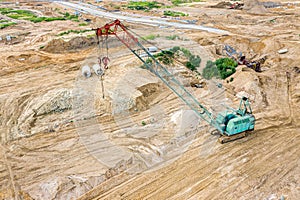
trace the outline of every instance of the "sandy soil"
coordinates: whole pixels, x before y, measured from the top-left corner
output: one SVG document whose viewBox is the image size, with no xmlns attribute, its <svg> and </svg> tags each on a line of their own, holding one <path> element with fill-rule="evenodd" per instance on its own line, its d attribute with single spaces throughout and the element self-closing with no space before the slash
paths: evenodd
<svg viewBox="0 0 300 200">
<path fill-rule="evenodd" d="M 0 72 L 0 132 L 1 138 L 0 155 L 0 199 L 270 199 L 300 199 L 300 154 L 298 150 L 300 143 L 300 103 L 300 59 L 298 55 L 300 51 L 300 4 L 288 4 L 288 1 L 275 1 L 283 3 L 282 7 L 263 9 L 256 5 L 252 6 L 248 4 L 247 10 L 231 10 L 224 8 L 208 8 L 220 2 L 211 0 L 204 3 L 190 4 L 174 8 L 174 10 L 188 12 L 188 19 L 198 19 L 198 24 L 230 31 L 230 35 L 221 35 L 193 30 L 179 30 L 171 27 L 165 28 L 126 23 L 129 28 L 140 35 L 145 36 L 154 33 L 158 35 L 150 44 L 142 43 L 146 46 L 155 45 L 162 49 L 178 46 L 184 46 L 203 59 L 198 71 L 202 71 L 206 61 L 222 57 L 222 45 L 228 44 L 241 51 L 249 58 L 254 59 L 267 56 L 262 72 L 258 73 L 243 66 L 239 66 L 232 82 L 222 81 L 223 87 L 218 89 L 216 82 L 204 80 L 177 63 L 168 67 L 196 98 L 211 111 L 215 112 L 225 108 L 221 104 L 237 107 L 239 100 L 236 95 L 244 91 L 250 95 L 253 111 L 257 120 L 255 131 L 248 137 L 223 145 L 217 142 L 218 136 L 210 134 L 211 128 L 194 114 L 187 106 L 154 75 L 141 67 L 141 62 L 116 39 L 110 38 L 109 54 L 112 61 L 104 77 L 104 100 L 100 78 L 94 74 L 88 79 L 81 75 L 82 66 L 95 64 L 99 53 L 95 38 L 89 36 L 94 32 L 58 36 L 58 34 L 71 29 L 78 30 L 100 26 L 109 20 L 86 15 L 81 16 L 81 22 L 61 21 L 34 23 L 22 20 L 14 20 L 19 24 L 0 30 L 0 35 L 3 39 L 8 34 L 14 37 L 11 42 L 1 41 Z M 57 16 L 59 11 L 69 11 L 56 4 L 45 3 L 44 8 L 33 3 L 29 4 L 21 3 L 20 8 L 35 10 L 39 13 Z M 83 27 L 77 25 L 87 18 L 92 20 L 91 26 Z M 190 83 L 196 80 L 206 86 L 199 88 L 190 87 Z M 148 13 L 136 12 L 142 14 L 159 16 L 157 9 Z M 178 35 L 179 39 L 167 40 L 165 36 Z M 278 54 L 278 50 L 287 48 L 288 52 L 284 54 Z"/>
</svg>

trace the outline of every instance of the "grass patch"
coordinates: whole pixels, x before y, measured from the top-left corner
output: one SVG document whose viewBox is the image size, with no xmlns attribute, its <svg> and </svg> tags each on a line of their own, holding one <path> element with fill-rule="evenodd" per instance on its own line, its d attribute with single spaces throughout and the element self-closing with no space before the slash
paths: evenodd
<svg viewBox="0 0 300 200">
<path fill-rule="evenodd" d="M 171 40 L 180 39 L 179 36 L 175 35 L 170 35 L 172 36 L 166 36 L 166 39 Z"/>
<path fill-rule="evenodd" d="M 95 37 L 95 34 L 90 34 L 86 36 L 88 37 L 86 38 L 91 38 Z"/>
<path fill-rule="evenodd" d="M 63 17 L 34 17 L 32 18 L 26 19 L 32 22 L 36 23 L 44 21 L 48 22 L 53 21 L 62 20 L 60 21 L 65 20 L 67 20 Z"/>
<path fill-rule="evenodd" d="M 0 29 L 3 29 L 9 26 L 17 24 L 14 22 L 9 22 L 7 23 L 0 23 Z"/>
<path fill-rule="evenodd" d="M 87 23 L 80 23 L 79 26 L 86 26 L 90 24 Z"/>
<path fill-rule="evenodd" d="M 167 16 L 178 17 L 188 16 L 189 15 L 181 12 L 171 11 L 164 11 L 163 15 Z"/>
<path fill-rule="evenodd" d="M 66 35 L 71 33 L 75 33 L 78 34 L 88 32 L 93 31 L 95 30 L 67 30 L 69 31 L 62 32 L 57 35 L 60 36 Z"/>
<path fill-rule="evenodd" d="M 150 2 L 146 1 L 143 1 L 137 2 L 132 1 L 128 3 L 127 8 L 133 10 L 139 10 L 148 11 L 154 8 L 160 8 L 165 4 L 154 1 Z"/>
<path fill-rule="evenodd" d="M 67 12 L 62 15 L 64 16 L 56 17 L 40 17 L 36 16 L 33 12 L 25 10 L 14 10 L 10 8 L 0 8 L 0 13 L 14 19 L 28 20 L 32 22 L 36 23 L 44 21 L 48 22 L 52 21 L 63 20 L 71 20 L 75 21 L 78 20 L 78 16 L 74 15 L 71 15 Z"/>
<path fill-rule="evenodd" d="M 203 0 L 171 0 L 172 4 L 177 6 L 178 5 L 184 3 L 200 2 Z"/>
<path fill-rule="evenodd" d="M 29 11 L 25 10 L 20 10 L 6 9 L 5 11 L 1 10 L 1 14 L 7 15 L 9 17 L 15 19 L 26 19 L 30 18 L 35 17 L 35 14 Z"/>
<path fill-rule="evenodd" d="M 143 40 L 153 40 L 157 38 L 157 37 L 161 37 L 159 35 L 152 34 L 142 37 Z"/>
</svg>

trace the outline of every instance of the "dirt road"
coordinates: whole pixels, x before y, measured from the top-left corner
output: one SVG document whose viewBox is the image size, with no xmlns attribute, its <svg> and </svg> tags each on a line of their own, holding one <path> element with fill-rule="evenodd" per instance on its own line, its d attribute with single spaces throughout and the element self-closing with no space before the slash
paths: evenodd
<svg viewBox="0 0 300 200">
<path fill-rule="evenodd" d="M 168 22 L 164 20 L 159 20 L 156 18 L 151 18 L 142 16 L 140 17 L 126 16 L 115 13 L 113 13 L 102 11 L 94 7 L 87 4 L 80 3 L 80 4 L 68 2 L 64 2 L 58 1 L 57 3 L 70 8 L 83 11 L 92 15 L 98 16 L 106 18 L 113 20 L 117 19 L 124 20 L 130 22 L 143 24 L 150 25 L 166 26 L 170 26 L 178 28 L 187 29 L 201 30 L 224 35 L 229 34 L 229 32 L 215 28 L 200 26 L 201 25 L 185 24 L 173 22 Z"/>
</svg>

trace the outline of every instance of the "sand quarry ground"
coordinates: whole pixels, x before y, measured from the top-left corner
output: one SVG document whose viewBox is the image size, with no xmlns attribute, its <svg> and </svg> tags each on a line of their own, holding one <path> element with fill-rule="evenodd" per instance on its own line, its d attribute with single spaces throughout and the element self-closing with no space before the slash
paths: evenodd
<svg viewBox="0 0 300 200">
<path fill-rule="evenodd" d="M 151 33 L 160 35 L 150 42 L 161 48 L 184 46 L 202 58 L 200 72 L 206 61 L 222 57 L 222 45 L 228 44 L 241 51 L 249 58 L 268 56 L 261 73 L 239 66 L 232 82 L 216 80 L 224 84 L 222 88 L 216 87 L 216 82 L 205 81 L 179 64 L 168 67 L 197 99 L 211 111 L 219 110 L 222 103 L 234 107 L 238 106 L 238 94 L 245 92 L 249 94 L 255 116 L 257 120 L 255 131 L 248 137 L 222 145 L 217 142 L 218 136 L 210 134 L 211 128 L 197 117 L 183 102 L 156 77 L 147 70 L 140 68 L 141 62 L 115 38 L 110 38 L 109 54 L 112 61 L 104 77 L 104 100 L 100 80 L 94 73 L 88 80 L 81 75 L 82 66 L 96 64 L 99 52 L 92 32 L 57 36 L 64 31 L 99 27 L 110 20 L 83 14 L 80 22 L 60 21 L 33 23 L 23 20 L 15 20 L 18 24 L 1 30 L 0 83 L 0 132 L 1 136 L 0 157 L 0 199 L 277 199 L 282 198 L 295 200 L 300 198 L 300 59 L 300 4 L 296 2 L 281 1 L 281 7 L 267 9 L 249 4 L 247 10 L 234 10 L 208 7 L 221 2 L 209 0 L 205 2 L 180 6 L 171 9 L 189 13 L 188 19 L 198 19 L 197 24 L 229 31 L 228 36 L 201 31 L 176 29 L 172 27 L 157 27 L 124 22 L 131 30 L 145 37 Z M 72 11 L 54 3 L 20 3 L 20 8 L 33 10 L 42 15 L 56 16 L 59 11 Z M 161 16 L 162 10 L 135 13 L 142 15 Z M 85 19 L 92 19 L 91 25 L 82 27 L 78 25 Z M 202 88 L 189 87 L 194 80 L 206 86 Z M 118 6 L 118 2 L 100 4 L 110 8 Z M 178 35 L 176 40 L 167 40 L 165 36 Z M 286 54 L 277 54 L 279 49 L 289 49 Z M 9 43 L 4 39 L 8 34 L 14 37 Z M 4 7 L 15 5 L 0 5 Z"/>
</svg>

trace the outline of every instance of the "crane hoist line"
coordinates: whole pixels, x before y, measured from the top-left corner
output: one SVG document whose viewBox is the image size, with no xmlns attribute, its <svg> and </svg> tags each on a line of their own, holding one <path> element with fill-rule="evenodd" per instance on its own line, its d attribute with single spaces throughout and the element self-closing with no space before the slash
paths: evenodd
<svg viewBox="0 0 300 200">
<path fill-rule="evenodd" d="M 118 38 L 138 59 L 142 61 L 147 69 L 158 77 L 165 84 L 182 100 L 193 110 L 195 111 L 197 115 L 217 130 L 220 134 L 219 142 L 223 143 L 238 139 L 246 136 L 248 132 L 254 130 L 255 122 L 255 118 L 252 112 L 249 100 L 245 97 L 241 98 L 240 105 L 238 109 L 231 108 L 219 113 L 214 117 L 212 113 L 207 110 L 173 75 L 168 69 L 158 62 L 154 56 L 150 53 L 148 49 L 144 47 L 134 35 L 118 20 L 106 24 L 102 27 L 92 30 L 95 30 L 99 46 L 108 48 L 107 41 L 108 43 L 108 36 L 112 35 Z M 109 61 L 107 48 L 106 51 L 107 55 L 100 55 L 99 60 L 99 65 L 103 64 L 104 68 L 108 68 L 108 63 Z M 150 58 L 152 62 L 148 62 Z"/>
</svg>

